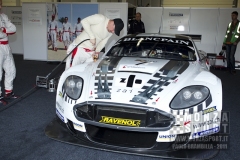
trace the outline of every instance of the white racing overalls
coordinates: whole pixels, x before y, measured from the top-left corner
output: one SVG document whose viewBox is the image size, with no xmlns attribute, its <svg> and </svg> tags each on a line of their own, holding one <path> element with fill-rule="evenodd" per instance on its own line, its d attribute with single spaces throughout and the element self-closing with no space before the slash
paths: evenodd
<svg viewBox="0 0 240 160">
<path fill-rule="evenodd" d="M 70 54 L 71 53 L 66 60 L 66 65 L 65 70 L 66 70 L 71 67 L 73 66 L 87 62 L 93 62 L 93 58 L 92 55 L 96 52 L 91 50 L 90 50 L 86 48 L 81 47 L 77 47 L 72 43 L 71 45 L 70 43 L 68 50 L 67 49 L 67 54 Z M 72 54 L 71 52 L 72 50 Z"/>
<path fill-rule="evenodd" d="M 70 43 L 70 36 L 71 28 L 72 28 L 70 23 L 69 22 L 65 23 L 64 21 L 63 26 L 63 41 L 65 48 L 66 49 L 67 49 Z"/>
<path fill-rule="evenodd" d="M 82 30 L 82 28 L 83 28 L 81 23 L 77 23 L 76 25 L 75 23 L 75 32 L 77 36 L 81 34 Z"/>
<path fill-rule="evenodd" d="M 16 28 L 14 24 L 12 24 L 10 20 L 8 18 L 4 13 L 1 13 L 0 16 L 0 29 L 1 27 L 0 34 L 0 68 L 1 66 L 0 73 L 0 82 L 2 79 L 2 73 L 4 68 L 5 74 L 5 79 L 4 83 L 5 87 L 5 91 L 6 93 L 10 93 L 13 89 L 13 81 L 16 75 L 16 70 L 14 61 L 9 44 L 8 43 L 8 35 L 13 34 L 16 32 Z M 0 86 L 0 95 L 1 93 L 1 84 Z"/>
<path fill-rule="evenodd" d="M 57 48 L 57 24 L 58 26 L 57 21 L 53 20 L 55 21 L 51 21 L 49 24 L 49 31 L 51 38 L 53 50 L 56 50 Z"/>
</svg>

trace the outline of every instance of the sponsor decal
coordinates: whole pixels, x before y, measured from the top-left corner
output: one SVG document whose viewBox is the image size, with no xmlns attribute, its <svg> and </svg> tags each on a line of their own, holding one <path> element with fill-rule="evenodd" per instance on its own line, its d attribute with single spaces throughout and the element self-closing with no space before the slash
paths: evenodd
<svg viewBox="0 0 240 160">
<path fill-rule="evenodd" d="M 40 22 L 40 20 L 38 19 L 29 19 L 29 21 L 34 22 Z"/>
<path fill-rule="evenodd" d="M 22 14 L 22 11 L 13 11 L 12 9 L 12 14 Z"/>
<path fill-rule="evenodd" d="M 169 16 L 183 16 L 183 13 L 169 13 Z"/>
<path fill-rule="evenodd" d="M 81 124 L 73 123 L 74 126 L 77 126 L 82 128 L 83 126 Z"/>
<path fill-rule="evenodd" d="M 173 43 L 185 45 L 189 46 L 188 45 L 192 46 L 193 45 L 189 42 L 191 41 L 186 40 L 176 39 L 167 38 L 163 37 L 165 38 L 160 37 L 141 37 L 142 38 L 143 38 L 143 41 L 157 41 L 164 42 Z M 129 37 L 127 38 L 125 38 L 118 41 L 118 42 L 123 41 L 123 42 L 132 41 L 139 41 L 140 39 L 140 37 L 139 38 Z"/>
<path fill-rule="evenodd" d="M 56 105 L 59 110 L 63 113 L 64 113 L 64 108 L 57 102 L 56 101 Z"/>
<path fill-rule="evenodd" d="M 59 118 L 64 122 L 64 118 L 60 112 L 59 113 L 58 109 L 56 109 L 56 113 Z"/>
<path fill-rule="evenodd" d="M 193 124 L 193 128 L 195 129 L 203 127 L 208 125 L 212 125 L 212 124 L 220 122 L 220 118 L 218 116 L 217 118 L 213 118 L 207 121 L 195 124 Z"/>
<path fill-rule="evenodd" d="M 145 67 L 137 66 L 124 65 L 122 68 L 126 68 L 130 69 L 134 68 L 135 69 L 145 69 Z"/>
<path fill-rule="evenodd" d="M 63 98 L 63 95 L 61 91 L 60 90 L 58 95 L 62 98 Z"/>
<path fill-rule="evenodd" d="M 175 135 L 159 135 L 159 138 L 175 138 L 177 136 Z"/>
<path fill-rule="evenodd" d="M 211 107 L 202 111 L 202 113 L 203 115 L 209 113 L 216 111 L 217 111 L 216 106 L 212 106 L 214 107 Z"/>
<path fill-rule="evenodd" d="M 102 116 L 102 119 L 98 122 L 104 123 L 117 125 L 121 125 L 135 127 L 139 127 L 141 123 L 141 120 L 137 120 L 129 119 L 118 118 L 112 117 Z"/>
<path fill-rule="evenodd" d="M 168 135 L 158 135 L 157 141 L 160 142 L 168 142 L 175 141 L 175 140 L 177 136 L 178 135 L 172 134 Z"/>
<path fill-rule="evenodd" d="M 82 130 L 83 126 L 81 124 L 73 123 L 74 128 L 77 130 Z"/>
<path fill-rule="evenodd" d="M 82 132 L 86 132 L 85 126 L 84 123 L 80 122 L 77 123 L 73 122 L 73 125 L 74 129 L 75 129 Z"/>
<path fill-rule="evenodd" d="M 196 136 L 200 137 L 212 134 L 219 132 L 220 128 L 219 130 L 219 126 L 206 130 L 198 132 L 197 132 L 192 135 L 194 139 Z"/>
<path fill-rule="evenodd" d="M 170 29 L 178 29 L 178 26 L 170 26 Z"/>
</svg>

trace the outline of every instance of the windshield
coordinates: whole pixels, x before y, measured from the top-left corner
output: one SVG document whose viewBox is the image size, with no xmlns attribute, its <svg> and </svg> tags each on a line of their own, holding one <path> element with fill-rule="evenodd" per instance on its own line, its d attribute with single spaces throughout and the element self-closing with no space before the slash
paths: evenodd
<svg viewBox="0 0 240 160">
<path fill-rule="evenodd" d="M 196 59 L 196 55 L 195 50 L 191 41 L 183 39 L 172 38 L 166 37 L 140 37 L 134 38 L 130 37 L 126 37 L 121 39 L 108 51 L 107 56 L 128 57 L 148 57 L 152 58 L 169 59 L 180 60 L 195 61 Z"/>
</svg>

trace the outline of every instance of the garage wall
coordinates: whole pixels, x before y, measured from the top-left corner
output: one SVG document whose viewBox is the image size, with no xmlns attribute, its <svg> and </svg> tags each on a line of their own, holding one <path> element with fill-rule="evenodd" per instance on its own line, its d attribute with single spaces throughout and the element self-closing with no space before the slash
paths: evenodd
<svg viewBox="0 0 240 160">
<path fill-rule="evenodd" d="M 142 20 L 145 24 L 146 32 L 153 33 L 158 33 L 160 25 L 161 23 L 161 33 L 184 34 L 202 35 L 201 40 L 195 42 L 198 49 L 204 51 L 208 53 L 217 53 L 221 52 L 223 39 L 226 31 L 227 26 L 231 20 L 231 13 L 234 11 L 238 11 L 240 14 L 240 8 L 189 8 L 183 7 L 185 8 L 163 7 L 138 7 L 136 11 L 142 13 Z M 164 31 L 162 25 L 163 27 L 163 20 L 164 14 L 169 13 L 167 12 L 172 10 L 176 13 L 181 13 L 181 10 L 186 10 L 188 9 L 190 10 L 189 25 L 189 31 Z M 235 56 L 238 61 L 240 60 L 240 47 L 239 44 Z"/>
<path fill-rule="evenodd" d="M 223 8 L 230 8 L 234 7 L 232 5 L 234 0 L 189 0 L 120 0 L 120 2 L 127 2 L 136 6 L 141 7 L 147 7 L 145 6 L 149 4 L 149 7 L 200 7 L 206 8 L 210 7 Z M 3 4 L 3 6 L 18 6 L 25 2 L 70 2 L 119 2 L 119 0 L 59 0 L 61 1 L 57 0 L 2 0 Z M 237 6 L 240 6 L 240 1 L 238 0 L 238 2 Z M 161 5 L 162 2 L 162 6 Z"/>
<path fill-rule="evenodd" d="M 163 7 L 195 7 L 212 8 L 214 7 L 219 8 L 232 8 L 233 0 L 163 0 Z"/>
</svg>

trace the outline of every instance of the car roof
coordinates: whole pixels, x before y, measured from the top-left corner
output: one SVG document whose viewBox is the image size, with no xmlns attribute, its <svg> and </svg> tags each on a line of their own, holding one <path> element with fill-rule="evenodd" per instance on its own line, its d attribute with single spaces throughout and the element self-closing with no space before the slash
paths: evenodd
<svg viewBox="0 0 240 160">
<path fill-rule="evenodd" d="M 163 37 L 176 38 L 188 40 L 192 40 L 193 39 L 189 36 L 178 34 L 161 33 L 160 33 L 141 33 L 137 34 L 132 34 L 125 36 L 128 37 Z"/>
</svg>

